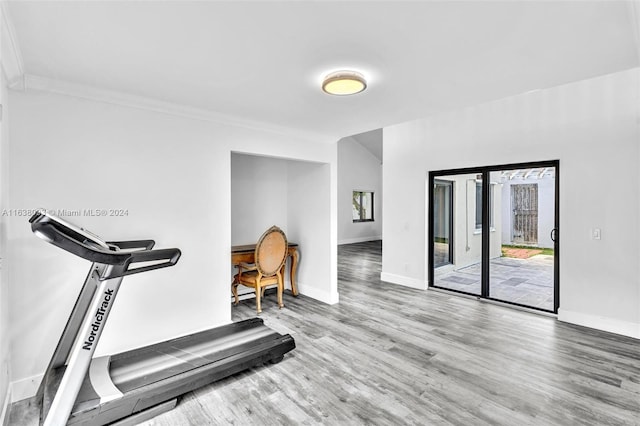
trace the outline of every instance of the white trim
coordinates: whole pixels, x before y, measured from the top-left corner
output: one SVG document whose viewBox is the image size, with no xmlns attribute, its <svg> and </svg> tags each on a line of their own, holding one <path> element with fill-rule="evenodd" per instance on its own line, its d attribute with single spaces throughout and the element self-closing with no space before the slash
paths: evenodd
<svg viewBox="0 0 640 426">
<path fill-rule="evenodd" d="M 104 89 L 96 87 L 29 74 L 24 75 L 24 85 L 26 90 L 40 91 L 115 105 L 139 109 L 197 120 L 210 122 L 221 125 L 239 127 L 264 132 L 301 137 L 308 140 L 326 142 L 334 139 L 316 133 L 306 132 L 302 130 L 272 125 L 198 108 L 112 90 Z"/>
<path fill-rule="evenodd" d="M 640 339 L 640 323 L 636 323 L 629 321 L 625 321 L 612 318 L 559 309 L 558 312 L 558 320 L 561 321 L 573 324 L 622 335 L 638 339 Z"/>
<path fill-rule="evenodd" d="M 408 277 L 389 273 L 383 272 L 380 275 L 380 280 L 390 283 L 421 290 L 426 290 L 428 286 L 427 285 L 427 281 Z"/>
<path fill-rule="evenodd" d="M 24 89 L 24 68 L 22 56 L 17 39 L 6 1 L 0 3 L 0 12 L 2 15 L 2 22 L 0 23 L 1 31 L 1 41 L 2 57 L 1 59 L 3 71 L 6 77 L 8 87 L 14 89 Z"/>
<path fill-rule="evenodd" d="M 330 305 L 337 304 L 339 301 L 339 294 L 336 292 L 329 292 L 305 285 L 304 283 L 298 282 L 297 285 L 300 294 L 304 295 Z"/>
<path fill-rule="evenodd" d="M 12 388 L 12 384 L 10 382 L 7 387 L 7 390 L 0 414 L 0 425 L 9 425 L 9 407 L 11 403 Z"/>
<path fill-rule="evenodd" d="M 39 386 L 44 376 L 44 373 L 32 376 L 19 380 L 15 381 L 11 383 L 12 395 L 12 402 L 16 402 L 21 400 L 35 396 Z"/>
<path fill-rule="evenodd" d="M 364 242 L 375 241 L 382 240 L 382 236 L 371 236 L 367 237 L 361 237 L 345 239 L 338 241 L 338 245 L 350 244 Z"/>
</svg>

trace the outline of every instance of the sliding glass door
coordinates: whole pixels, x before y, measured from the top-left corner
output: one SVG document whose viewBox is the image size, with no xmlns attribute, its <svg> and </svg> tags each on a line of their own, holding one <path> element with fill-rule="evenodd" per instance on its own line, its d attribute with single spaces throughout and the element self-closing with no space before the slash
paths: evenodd
<svg viewBox="0 0 640 426">
<path fill-rule="evenodd" d="M 543 162 L 442 171 L 429 173 L 429 236 L 429 286 L 555 313 L 559 305 L 558 262 L 558 161 Z"/>
</svg>

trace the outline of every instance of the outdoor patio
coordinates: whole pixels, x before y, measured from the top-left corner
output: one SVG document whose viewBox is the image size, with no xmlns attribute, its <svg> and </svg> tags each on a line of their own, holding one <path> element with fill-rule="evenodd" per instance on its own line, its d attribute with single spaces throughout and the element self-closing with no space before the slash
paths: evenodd
<svg viewBox="0 0 640 426">
<path fill-rule="evenodd" d="M 528 258 L 522 259 L 507 257 L 499 257 L 490 260 L 490 298 L 520 304 L 550 311 L 554 309 L 554 292 L 553 283 L 554 259 L 552 255 L 539 254 Z M 475 294 L 481 294 L 481 264 L 477 263 L 457 270 L 452 270 L 445 268 L 435 268 L 435 286 Z"/>
</svg>

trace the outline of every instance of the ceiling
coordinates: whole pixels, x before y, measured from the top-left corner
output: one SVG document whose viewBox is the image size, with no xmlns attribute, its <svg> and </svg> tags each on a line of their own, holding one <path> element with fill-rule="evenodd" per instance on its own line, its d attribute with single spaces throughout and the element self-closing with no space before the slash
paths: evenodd
<svg viewBox="0 0 640 426">
<path fill-rule="evenodd" d="M 314 134 L 328 141 L 443 111 L 639 66 L 636 6 L 630 2 L 598 1 L 467 1 L 297 1 L 279 2 L 263 1 L 215 1 L 10 1 L 8 7 L 25 74 L 138 96 L 238 118 L 249 122 Z M 320 79 L 331 70 L 346 68 L 356 69 L 366 74 L 370 85 L 364 93 L 348 97 L 329 96 L 320 91 Z"/>
</svg>

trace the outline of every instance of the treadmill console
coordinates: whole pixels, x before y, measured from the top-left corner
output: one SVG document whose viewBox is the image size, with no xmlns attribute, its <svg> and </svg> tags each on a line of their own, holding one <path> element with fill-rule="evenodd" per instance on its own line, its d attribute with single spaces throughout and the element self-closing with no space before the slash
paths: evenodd
<svg viewBox="0 0 640 426">
<path fill-rule="evenodd" d="M 40 237 L 50 242 L 48 233 L 39 232 L 39 225 L 34 230 L 34 222 L 39 223 L 51 222 L 60 228 L 66 229 L 66 233 L 69 235 L 74 235 L 76 240 L 82 241 L 88 244 L 94 244 L 95 246 L 110 250 L 110 246 L 98 236 L 82 228 L 76 226 L 56 216 L 50 214 L 43 210 L 43 211 L 35 213 L 29 220 L 32 225 L 33 232 Z"/>
<path fill-rule="evenodd" d="M 182 253 L 177 248 L 153 250 L 154 240 L 125 241 L 121 242 L 106 242 L 96 235 L 67 221 L 43 211 L 38 211 L 30 219 L 32 231 L 38 236 L 46 241 L 75 255 L 95 263 L 104 264 L 114 266 L 102 279 L 108 279 L 175 265 Z"/>
</svg>

